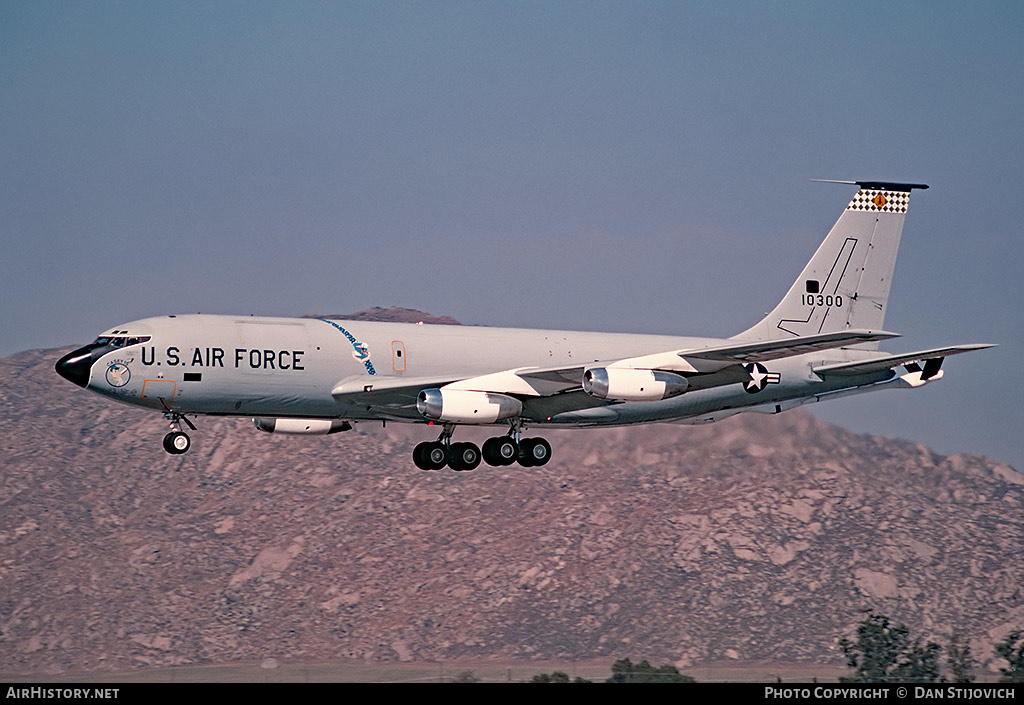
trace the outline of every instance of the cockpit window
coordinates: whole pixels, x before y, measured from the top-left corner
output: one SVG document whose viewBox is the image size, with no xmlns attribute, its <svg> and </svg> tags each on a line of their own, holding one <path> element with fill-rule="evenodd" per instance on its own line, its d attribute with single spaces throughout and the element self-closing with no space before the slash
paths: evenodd
<svg viewBox="0 0 1024 705">
<path fill-rule="evenodd" d="M 90 347 L 96 348 L 101 347 L 107 347 L 120 348 L 145 343 L 151 340 L 151 336 L 123 337 L 125 336 L 101 336 L 96 339 Z"/>
</svg>

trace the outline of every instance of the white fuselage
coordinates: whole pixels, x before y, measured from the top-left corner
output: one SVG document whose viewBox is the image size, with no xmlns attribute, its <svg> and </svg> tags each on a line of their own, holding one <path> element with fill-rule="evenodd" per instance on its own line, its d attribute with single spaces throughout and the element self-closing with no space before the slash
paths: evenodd
<svg viewBox="0 0 1024 705">
<path fill-rule="evenodd" d="M 202 315 L 155 317 L 120 325 L 103 335 L 142 341 L 106 352 L 91 362 L 86 387 L 116 400 L 170 413 L 358 420 L 375 419 L 426 422 L 411 398 L 380 396 L 379 391 L 432 379 L 438 385 L 506 370 L 590 365 L 671 350 L 709 348 L 729 342 L 722 339 L 397 323 Z M 894 376 L 889 371 L 828 383 L 810 371 L 813 364 L 851 359 L 850 351 L 826 351 L 776 360 L 768 366 L 780 379 L 756 394 L 747 393 L 739 379 L 660 401 L 609 402 L 591 398 L 581 388 L 548 397 L 525 400 L 523 416 L 528 423 L 561 426 L 619 425 L 655 421 L 709 422 L 751 407 L 779 410 L 817 399 L 821 395 L 887 381 Z M 336 392 L 340 389 L 379 393 L 369 403 Z"/>
</svg>

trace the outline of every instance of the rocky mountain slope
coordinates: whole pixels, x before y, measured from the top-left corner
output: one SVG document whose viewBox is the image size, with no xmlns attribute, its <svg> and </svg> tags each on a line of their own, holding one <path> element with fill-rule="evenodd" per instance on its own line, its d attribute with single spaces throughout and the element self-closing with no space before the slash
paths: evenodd
<svg viewBox="0 0 1024 705">
<path fill-rule="evenodd" d="M 306 318 L 337 320 L 379 321 L 455 325 L 460 325 L 459 321 L 447 316 L 437 316 L 414 309 L 392 306 L 387 308 L 375 307 L 350 314 L 335 314 L 319 315 L 315 314 L 304 316 Z"/>
<path fill-rule="evenodd" d="M 629 657 L 689 665 L 730 659 L 842 664 L 835 641 L 873 609 L 943 642 L 954 628 L 966 634 L 981 658 L 1011 627 L 1024 628 L 1024 476 L 1007 465 L 975 455 L 940 456 L 909 442 L 853 434 L 795 410 L 778 416 L 744 415 L 707 427 L 670 426 L 544 433 L 556 451 L 545 468 L 482 468 L 468 473 L 418 471 L 409 460 L 412 446 L 433 432 L 422 426 L 359 424 L 354 431 L 327 437 L 285 437 L 259 433 L 245 420 L 200 418 L 189 454 L 169 457 L 159 445 L 165 428 L 159 415 L 105 401 L 58 378 L 52 364 L 63 351 L 28 351 L 0 360 L 0 672 L 30 674 L 131 669 L 159 665 L 295 660 L 609 659 Z M 457 436 L 479 442 L 489 433 L 468 429 Z"/>
</svg>

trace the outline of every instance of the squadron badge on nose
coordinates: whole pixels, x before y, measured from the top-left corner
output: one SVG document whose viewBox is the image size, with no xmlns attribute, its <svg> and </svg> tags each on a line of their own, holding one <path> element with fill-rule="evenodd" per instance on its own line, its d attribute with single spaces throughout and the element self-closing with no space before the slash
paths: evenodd
<svg viewBox="0 0 1024 705">
<path fill-rule="evenodd" d="M 114 362 L 108 368 L 105 375 L 107 383 L 114 387 L 121 387 L 125 385 L 129 382 L 131 376 L 129 368 L 123 362 Z"/>
</svg>

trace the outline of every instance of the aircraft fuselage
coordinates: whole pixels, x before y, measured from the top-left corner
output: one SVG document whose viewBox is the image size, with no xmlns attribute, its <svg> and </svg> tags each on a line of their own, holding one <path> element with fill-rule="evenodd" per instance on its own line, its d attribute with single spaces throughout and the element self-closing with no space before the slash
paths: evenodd
<svg viewBox="0 0 1024 705">
<path fill-rule="evenodd" d="M 365 404 L 332 394 L 340 385 L 347 390 L 379 391 L 408 381 L 436 378 L 439 384 L 503 369 L 588 365 L 675 349 L 699 349 L 729 343 L 722 339 L 398 323 L 203 315 L 155 317 L 121 325 L 99 337 L 135 343 L 111 348 L 89 361 L 84 387 L 122 402 L 181 415 L 194 414 L 428 422 L 417 410 L 413 399 Z M 780 378 L 756 394 L 747 393 L 739 376 L 722 384 L 665 400 L 615 403 L 587 397 L 582 388 L 572 391 L 573 404 L 561 404 L 561 395 L 526 400 L 524 418 L 532 425 L 573 426 L 617 425 L 655 421 L 715 420 L 720 412 L 783 401 L 824 393 L 850 386 L 849 378 L 840 385 L 826 383 L 809 370 L 824 359 L 849 359 L 839 354 L 817 354 L 777 360 L 770 367 Z M 890 371 L 855 380 L 861 384 L 887 380 L 894 375 Z M 579 395 L 587 399 L 586 408 L 579 409 Z"/>
</svg>

